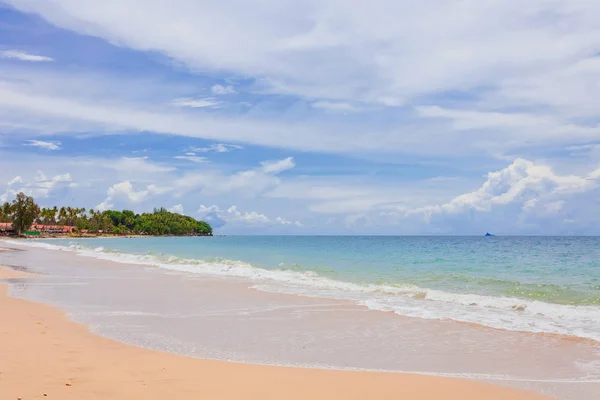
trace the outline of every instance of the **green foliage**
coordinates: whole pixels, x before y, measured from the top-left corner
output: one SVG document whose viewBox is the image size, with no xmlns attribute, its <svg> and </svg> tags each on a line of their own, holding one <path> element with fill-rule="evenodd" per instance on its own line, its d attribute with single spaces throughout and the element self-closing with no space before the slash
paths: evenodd
<svg viewBox="0 0 600 400">
<path fill-rule="evenodd" d="M 0 209 L 0 222 L 11 222 L 11 205 L 9 202 L 5 202 Z"/>
<path fill-rule="evenodd" d="M 212 228 L 205 222 L 196 220 L 191 217 L 169 212 L 163 208 L 159 209 L 155 209 L 153 213 L 145 213 L 135 219 L 135 224 L 134 231 L 144 234 L 155 235 L 208 235 L 212 234 Z"/>
<path fill-rule="evenodd" d="M 78 218 L 75 225 L 78 231 L 90 230 L 89 229 L 89 221 L 87 217 L 88 216 L 83 215 L 85 216 Z"/>
<path fill-rule="evenodd" d="M 152 213 L 144 213 L 139 215 L 130 210 L 119 211 L 115 210 L 109 210 L 101 212 L 90 209 L 88 215 L 85 208 L 57 207 L 40 209 L 34 202 L 33 198 L 20 193 L 12 203 L 6 203 L 0 207 L 0 222 L 13 222 L 13 226 L 18 233 L 22 233 L 30 227 L 34 221 L 40 224 L 55 225 L 75 226 L 79 232 L 100 233 L 123 235 L 130 234 L 153 235 L 212 235 L 212 228 L 208 223 L 183 215 L 169 212 L 164 208 L 155 208 Z"/>
<path fill-rule="evenodd" d="M 13 229 L 15 229 L 19 235 L 20 234 L 29 229 L 40 213 L 40 209 L 32 197 L 28 196 L 21 192 L 17 196 L 10 206 L 9 210 L 9 214 L 12 220 Z"/>
</svg>

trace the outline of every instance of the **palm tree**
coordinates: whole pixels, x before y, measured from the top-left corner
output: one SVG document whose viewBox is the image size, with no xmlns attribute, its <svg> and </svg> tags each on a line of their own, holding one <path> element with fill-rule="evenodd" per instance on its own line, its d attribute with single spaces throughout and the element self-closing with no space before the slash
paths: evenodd
<svg viewBox="0 0 600 400">
<path fill-rule="evenodd" d="M 54 206 L 52 210 L 52 218 L 51 222 L 52 224 L 56 224 L 56 220 L 58 212 L 58 210 L 57 206 Z"/>
<path fill-rule="evenodd" d="M 4 203 L 2 207 L 2 216 L 3 222 L 11 222 L 12 218 L 12 207 L 11 205 L 8 201 Z"/>
<path fill-rule="evenodd" d="M 67 221 L 66 225 L 71 226 L 73 225 L 73 221 L 75 216 L 75 209 L 69 206 L 70 207 L 67 207 L 65 212 L 67 220 L 66 223 Z"/>
<path fill-rule="evenodd" d="M 59 211 L 58 218 L 58 224 L 61 225 L 65 225 L 66 221 L 67 214 L 66 209 L 65 207 L 61 207 Z"/>
<path fill-rule="evenodd" d="M 35 222 L 37 223 L 35 224 L 43 224 L 44 222 L 44 220 L 47 210 L 46 208 L 41 208 L 40 212 Z"/>
</svg>

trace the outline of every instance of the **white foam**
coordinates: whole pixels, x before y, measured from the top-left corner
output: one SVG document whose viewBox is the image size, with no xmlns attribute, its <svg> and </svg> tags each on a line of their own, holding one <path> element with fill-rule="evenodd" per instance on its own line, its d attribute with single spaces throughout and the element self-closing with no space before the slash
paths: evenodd
<svg viewBox="0 0 600 400">
<path fill-rule="evenodd" d="M 373 310 L 390 311 L 403 316 L 442 320 L 446 319 L 477 324 L 500 329 L 572 336 L 600 341 L 600 306 L 578 306 L 555 304 L 508 297 L 499 297 L 445 292 L 408 285 L 397 286 L 353 283 L 325 278 L 312 271 L 269 270 L 256 267 L 244 262 L 219 259 L 210 261 L 185 259 L 172 256 L 140 255 L 107 251 L 101 247 L 92 249 L 76 243 L 64 247 L 41 242 L 27 241 L 26 245 L 53 250 L 73 251 L 80 255 L 129 264 L 148 265 L 179 272 L 246 278 L 256 283 L 253 288 L 264 291 L 315 297 L 349 300 Z"/>
</svg>

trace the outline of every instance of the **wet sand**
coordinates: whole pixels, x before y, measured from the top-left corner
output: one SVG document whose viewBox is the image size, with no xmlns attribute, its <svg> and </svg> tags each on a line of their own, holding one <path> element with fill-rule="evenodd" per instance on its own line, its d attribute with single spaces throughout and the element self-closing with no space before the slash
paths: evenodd
<svg viewBox="0 0 600 400">
<path fill-rule="evenodd" d="M 3 399 L 123 399 L 142 398 L 151 400 L 169 398 L 252 399 L 339 399 L 396 399 L 499 400 L 503 399 L 522 400 L 549 399 L 539 394 L 462 379 L 404 374 L 324 370 L 253 365 L 191 358 L 153 351 L 129 345 L 90 333 L 86 327 L 68 319 L 63 312 L 52 307 L 7 296 L 7 284 L 0 284 L 0 344 L 0 391 Z M 0 279 L 26 278 L 32 275 L 0 267 Z"/>
</svg>

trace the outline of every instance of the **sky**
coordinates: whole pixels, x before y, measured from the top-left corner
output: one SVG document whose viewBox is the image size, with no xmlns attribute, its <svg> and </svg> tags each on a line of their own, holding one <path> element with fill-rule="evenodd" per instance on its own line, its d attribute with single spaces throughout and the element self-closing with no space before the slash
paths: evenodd
<svg viewBox="0 0 600 400">
<path fill-rule="evenodd" d="M 160 206 L 210 222 L 218 234 L 427 234 L 462 235 L 505 234 L 600 235 L 600 2 L 581 0 L 536 0 L 522 1 L 432 0 L 425 2 L 398 0 L 345 1 L 341 0 L 220 0 L 0 0 L 0 202 L 9 201 L 20 191 L 33 196 L 40 205 L 147 211 Z"/>
</svg>

